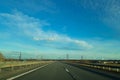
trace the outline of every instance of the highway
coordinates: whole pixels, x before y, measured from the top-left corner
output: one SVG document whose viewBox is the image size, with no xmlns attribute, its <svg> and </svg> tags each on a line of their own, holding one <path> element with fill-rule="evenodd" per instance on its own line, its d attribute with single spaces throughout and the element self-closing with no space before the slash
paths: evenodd
<svg viewBox="0 0 120 80">
<path fill-rule="evenodd" d="M 17 78 L 13 80 L 115 80 L 115 79 L 102 75 L 92 72 L 76 67 L 66 64 L 59 62 L 55 62 L 53 63 L 48 65 L 35 71 L 25 75 Z"/>
</svg>

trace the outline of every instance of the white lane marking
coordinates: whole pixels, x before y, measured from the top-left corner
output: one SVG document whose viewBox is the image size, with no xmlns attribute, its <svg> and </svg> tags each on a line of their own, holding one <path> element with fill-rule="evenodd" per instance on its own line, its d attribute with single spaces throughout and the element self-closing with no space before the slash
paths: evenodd
<svg viewBox="0 0 120 80">
<path fill-rule="evenodd" d="M 73 80 L 77 80 L 75 77 L 75 75 L 71 74 L 69 70 L 66 68 L 65 67 L 65 71 L 71 76 Z"/>
<path fill-rule="evenodd" d="M 69 71 L 66 67 L 65 70 L 66 72 L 70 72 Z"/>
<path fill-rule="evenodd" d="M 12 80 L 25 75 L 37 70 L 44 67 L 48 65 L 47 63 L 46 65 L 44 65 L 40 67 L 34 69 L 21 74 L 7 79 L 5 80 Z"/>
</svg>

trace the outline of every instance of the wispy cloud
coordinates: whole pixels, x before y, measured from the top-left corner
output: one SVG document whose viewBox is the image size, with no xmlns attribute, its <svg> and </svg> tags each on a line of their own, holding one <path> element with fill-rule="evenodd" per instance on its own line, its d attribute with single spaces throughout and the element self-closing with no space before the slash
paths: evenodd
<svg viewBox="0 0 120 80">
<path fill-rule="evenodd" d="M 50 30 L 45 31 L 43 28 L 50 25 L 49 23 L 44 20 L 37 19 L 33 17 L 31 17 L 20 12 L 16 11 L 12 14 L 6 13 L 1 13 L 0 16 L 3 20 L 4 18 L 4 24 L 12 28 L 16 28 L 20 30 L 18 31 L 21 31 L 21 35 L 22 33 L 23 35 L 31 37 L 33 40 L 37 42 L 46 41 L 50 43 L 54 43 L 55 42 L 60 43 L 60 45 L 66 43 L 71 44 L 75 44 L 74 47 L 75 45 L 77 49 L 86 48 L 84 49 L 92 48 L 92 45 L 88 44 L 86 41 L 82 40 L 80 40 L 74 39 L 66 35 L 62 34 L 58 34 L 57 32 L 53 31 L 48 31 Z M 58 46 L 56 43 L 54 46 L 56 45 Z M 64 45 L 65 46 L 60 46 L 62 47 L 66 46 Z M 74 48 L 75 50 L 75 47 Z"/>
<path fill-rule="evenodd" d="M 19 10 L 27 13 L 30 12 L 34 14 L 35 13 L 44 12 L 51 13 L 55 13 L 59 10 L 57 9 L 56 8 L 56 4 L 51 0 L 29 0 L 29 2 L 25 0 L 9 0 L 6 2 L 7 1 L 2 1 L 1 3 L 6 6 L 9 6 L 9 8 L 14 9 L 18 9 Z M 20 4 L 21 3 L 23 4 Z"/>
<path fill-rule="evenodd" d="M 97 16 L 97 19 L 101 20 L 104 24 L 108 25 L 108 27 L 112 28 L 118 31 L 119 33 L 120 31 L 120 26 L 119 28 L 120 22 L 120 0 L 73 0 L 77 6 L 84 8 L 85 10 L 89 10 L 94 12 Z"/>
<path fill-rule="evenodd" d="M 103 16 L 103 21 L 107 24 L 114 29 L 118 30 L 119 32 L 120 30 L 120 25 L 119 27 L 120 23 L 120 1 L 118 0 L 111 0 L 108 4 L 107 6 L 106 4 L 105 12 L 106 16 L 104 18 Z"/>
</svg>

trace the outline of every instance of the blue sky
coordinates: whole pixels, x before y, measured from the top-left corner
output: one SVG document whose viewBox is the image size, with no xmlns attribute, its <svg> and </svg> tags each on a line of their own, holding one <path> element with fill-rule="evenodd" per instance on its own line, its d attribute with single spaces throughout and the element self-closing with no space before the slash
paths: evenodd
<svg viewBox="0 0 120 80">
<path fill-rule="evenodd" d="M 82 56 L 87 59 L 120 59 L 120 26 L 120 1 L 118 0 L 64 0 L 28 0 L 30 1 L 24 0 L 1 0 L 0 3 L 0 51 L 7 57 L 12 57 L 17 58 L 18 56 L 20 51 L 22 52 L 23 58 L 40 58 L 42 55 L 44 58 L 55 59 L 62 59 L 66 57 L 67 53 L 71 59 L 78 59 Z"/>
</svg>

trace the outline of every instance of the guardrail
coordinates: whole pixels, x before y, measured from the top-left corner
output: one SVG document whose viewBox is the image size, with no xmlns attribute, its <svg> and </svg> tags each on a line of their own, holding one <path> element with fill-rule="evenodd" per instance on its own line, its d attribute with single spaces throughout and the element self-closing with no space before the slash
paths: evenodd
<svg viewBox="0 0 120 80">
<path fill-rule="evenodd" d="M 26 68 L 30 67 L 28 68 L 32 67 L 30 68 L 35 67 L 42 65 L 40 64 L 42 63 L 38 63 L 34 64 L 29 64 L 23 65 L 13 66 L 9 66 L 0 68 L 0 72 L 11 71 L 21 69 Z"/>
<path fill-rule="evenodd" d="M 120 66 L 114 66 L 104 65 L 92 64 L 78 64 L 80 65 L 93 68 L 105 70 L 114 72 L 118 72 L 119 74 L 120 70 Z"/>
</svg>

